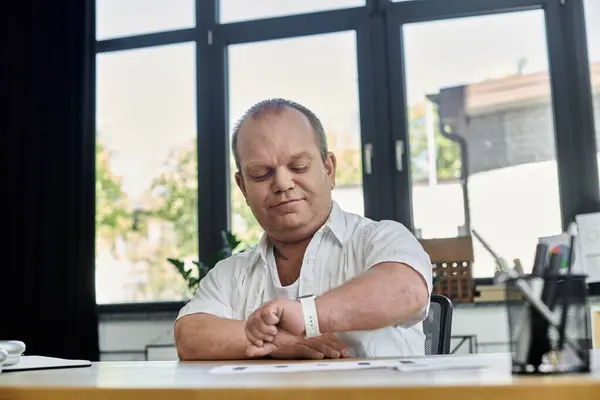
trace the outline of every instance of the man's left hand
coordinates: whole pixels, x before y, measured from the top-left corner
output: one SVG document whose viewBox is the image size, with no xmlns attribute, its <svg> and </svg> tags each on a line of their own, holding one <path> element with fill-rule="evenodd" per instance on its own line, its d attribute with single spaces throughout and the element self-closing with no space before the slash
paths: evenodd
<svg viewBox="0 0 600 400">
<path fill-rule="evenodd" d="M 284 330 L 293 335 L 298 336 L 303 336 L 305 332 L 304 322 L 304 318 L 301 305 L 299 301 L 281 299 L 266 303 L 251 314 L 247 319 L 245 329 L 247 338 L 251 344 L 258 347 L 262 347 L 265 342 L 272 342 L 279 329 Z"/>
</svg>

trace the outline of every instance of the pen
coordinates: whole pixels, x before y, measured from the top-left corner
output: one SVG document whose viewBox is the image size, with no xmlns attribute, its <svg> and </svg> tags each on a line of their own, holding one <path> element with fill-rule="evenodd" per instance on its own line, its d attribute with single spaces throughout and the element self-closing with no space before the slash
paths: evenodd
<svg viewBox="0 0 600 400">
<path fill-rule="evenodd" d="M 545 284 L 542 293 L 542 301 L 547 305 L 550 310 L 553 310 L 556 302 L 557 292 L 557 287 L 563 255 L 555 253 L 551 255 L 550 262 L 550 266 L 545 280 Z"/>
<path fill-rule="evenodd" d="M 540 297 L 544 283 L 543 275 L 544 273 L 546 256 L 548 248 L 545 244 L 538 243 L 536 247 L 535 256 L 529 283 L 522 279 L 516 281 L 517 284 L 531 304 L 526 304 L 523 313 L 523 322 L 520 326 L 520 330 L 517 337 L 517 360 L 523 364 L 539 366 L 535 362 L 536 342 L 536 332 L 540 332 L 536 329 L 540 322 L 540 310 L 531 306 L 535 301 L 540 302 L 542 306 L 546 306 L 540 301 Z"/>
<path fill-rule="evenodd" d="M 536 310 L 532 316 L 532 328 L 534 332 L 529 355 L 530 359 L 529 364 L 537 367 L 542 364 L 544 354 L 548 354 L 552 349 L 552 345 L 550 340 L 549 331 L 550 325 L 546 319 Z M 541 296 L 541 300 L 552 312 L 556 301 L 556 294 L 557 290 L 558 276 L 562 260 L 562 254 L 553 253 L 550 258 L 550 263 L 549 267 L 544 275 L 544 282 Z"/>
<path fill-rule="evenodd" d="M 572 270 L 574 258 L 574 251 L 576 232 L 576 227 L 574 223 L 571 223 L 569 227 L 570 240 L 568 262 L 567 271 L 565 281 L 565 289 L 563 293 L 563 307 L 559 329 L 559 338 L 557 347 L 559 351 L 563 351 L 564 346 L 566 326 L 569 304 L 569 298 L 571 295 L 572 283 Z"/>
<path fill-rule="evenodd" d="M 540 278 L 535 278 L 535 280 L 540 279 L 541 283 L 541 292 L 540 301 L 551 311 L 553 308 L 553 298 L 555 297 L 557 280 L 557 275 L 559 271 L 562 256 L 555 253 L 551 255 L 548 268 L 544 268 L 544 263 L 540 262 L 540 259 L 545 259 L 544 247 L 540 246 L 536 252 L 536 262 L 534 266 L 534 276 L 541 275 Z M 531 333 L 528 357 L 528 365 L 532 365 L 537 369 L 542 363 L 544 354 L 548 353 L 552 348 L 549 335 L 549 323 L 538 310 L 532 310 L 530 322 L 531 324 Z"/>
<path fill-rule="evenodd" d="M 517 258 L 513 260 L 514 264 L 514 269 L 518 275 L 523 276 L 524 276 L 524 272 L 521 261 L 519 258 Z"/>
<path fill-rule="evenodd" d="M 548 246 L 541 243 L 537 243 L 535 257 L 531 275 L 531 287 L 536 297 L 540 297 L 542 293 L 544 282 L 544 272 L 546 267 L 546 263 L 548 248 Z"/>
<path fill-rule="evenodd" d="M 542 243 L 537 243 L 536 248 L 534 263 L 532 270 L 532 275 L 542 276 L 545 268 L 545 264 L 548 250 L 548 246 Z"/>
</svg>

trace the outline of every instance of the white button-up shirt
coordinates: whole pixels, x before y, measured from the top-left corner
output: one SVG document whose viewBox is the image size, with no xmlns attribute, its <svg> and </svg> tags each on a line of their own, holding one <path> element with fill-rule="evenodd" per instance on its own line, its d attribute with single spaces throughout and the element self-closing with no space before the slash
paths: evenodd
<svg viewBox="0 0 600 400">
<path fill-rule="evenodd" d="M 378 222 L 344 211 L 333 201 L 331 213 L 326 223 L 312 238 L 305 253 L 298 281 L 286 288 L 281 288 L 272 249 L 265 235 L 259 245 L 245 252 L 236 254 L 220 262 L 202 279 L 194 296 L 181 310 L 178 317 L 195 313 L 208 313 L 224 318 L 244 320 L 264 303 L 279 298 L 296 297 L 311 294 L 318 296 L 341 285 L 379 263 L 386 262 L 395 262 L 407 264 L 423 277 L 431 295 L 432 285 L 432 266 L 428 255 L 411 232 L 398 222 L 386 220 Z M 351 356 L 358 357 L 424 355 L 425 337 L 421 322 L 426 318 L 429 308 L 429 302 L 417 319 L 402 324 L 369 331 L 359 331 L 336 333 L 339 338 L 351 348 Z M 382 307 L 402 307 L 401 304 L 381 304 Z M 366 298 L 370 293 L 363 293 Z"/>
</svg>

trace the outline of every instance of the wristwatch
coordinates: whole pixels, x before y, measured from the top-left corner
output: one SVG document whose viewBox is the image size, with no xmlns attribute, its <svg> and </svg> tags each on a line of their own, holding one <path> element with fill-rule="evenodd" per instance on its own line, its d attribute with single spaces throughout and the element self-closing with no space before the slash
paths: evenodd
<svg viewBox="0 0 600 400">
<path fill-rule="evenodd" d="M 315 337 L 321 335 L 319 329 L 318 318 L 315 301 L 316 297 L 311 294 L 310 295 L 302 296 L 298 298 L 301 304 L 302 309 L 303 313 L 306 336 L 304 337 L 309 338 Z"/>
</svg>

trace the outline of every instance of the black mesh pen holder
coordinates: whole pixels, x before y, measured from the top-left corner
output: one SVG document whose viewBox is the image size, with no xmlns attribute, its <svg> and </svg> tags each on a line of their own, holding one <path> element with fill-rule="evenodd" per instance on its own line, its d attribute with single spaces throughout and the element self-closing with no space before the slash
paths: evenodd
<svg viewBox="0 0 600 400">
<path fill-rule="evenodd" d="M 506 280 L 506 299 L 513 374 L 561 374 L 590 372 L 591 331 L 590 327 L 586 275 L 548 275 L 541 277 L 529 275 L 516 278 L 512 277 Z"/>
</svg>

